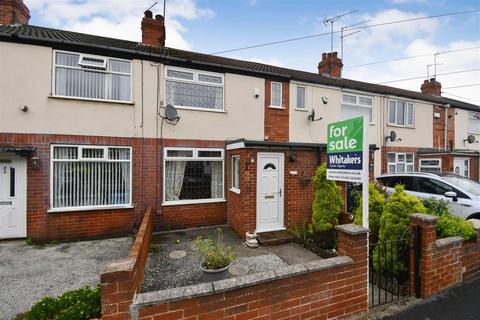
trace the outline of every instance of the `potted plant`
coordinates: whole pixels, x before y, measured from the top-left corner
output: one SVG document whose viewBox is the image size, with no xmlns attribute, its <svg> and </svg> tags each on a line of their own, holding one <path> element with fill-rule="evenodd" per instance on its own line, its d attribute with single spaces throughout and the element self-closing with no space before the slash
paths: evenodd
<svg viewBox="0 0 480 320">
<path fill-rule="evenodd" d="M 217 229 L 215 239 L 213 239 L 211 235 L 206 238 L 200 236 L 195 239 L 195 244 L 203 260 L 200 266 L 203 272 L 204 280 L 209 281 L 215 281 L 225 279 L 228 277 L 228 270 L 232 262 L 236 257 L 233 247 L 226 246 L 223 241 L 223 234 L 221 229 Z"/>
</svg>

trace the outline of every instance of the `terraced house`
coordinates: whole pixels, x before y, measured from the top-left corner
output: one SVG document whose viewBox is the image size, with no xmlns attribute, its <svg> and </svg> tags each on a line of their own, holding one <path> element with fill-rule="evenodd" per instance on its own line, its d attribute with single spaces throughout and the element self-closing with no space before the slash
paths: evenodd
<svg viewBox="0 0 480 320">
<path fill-rule="evenodd" d="M 5 0 L 0 5 L 0 223 L 0 238 L 30 237 L 41 241 L 111 236 L 131 232 L 147 206 L 154 207 L 155 228 L 185 228 L 228 223 L 239 232 L 280 230 L 301 222 L 310 215 L 314 189 L 311 180 L 317 166 L 325 160 L 326 123 L 358 115 L 367 115 L 370 120 L 371 178 L 383 172 L 422 170 L 431 172 L 454 171 L 478 181 L 480 106 L 441 97 L 441 84 L 432 78 L 421 85 L 421 93 L 341 78 L 342 61 L 333 53 L 323 54 L 317 74 L 165 47 L 165 29 L 163 16 L 147 11 L 139 25 L 142 29 L 142 43 L 134 42 L 29 25 L 29 10 L 21 0 Z M 169 121 L 165 119 L 165 105 L 176 106 L 180 119 Z M 397 139 L 386 138 L 395 130 Z"/>
</svg>

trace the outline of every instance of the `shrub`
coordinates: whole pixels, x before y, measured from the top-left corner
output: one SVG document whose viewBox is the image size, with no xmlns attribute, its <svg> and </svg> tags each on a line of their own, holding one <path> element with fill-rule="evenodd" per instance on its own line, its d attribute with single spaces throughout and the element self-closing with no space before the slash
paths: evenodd
<svg viewBox="0 0 480 320">
<path fill-rule="evenodd" d="M 94 288 L 87 287 L 75 290 L 69 291 L 56 298 L 46 297 L 37 302 L 30 310 L 24 318 L 28 320 L 85 320 L 102 316 L 101 315 L 100 288 L 99 284 Z"/>
<path fill-rule="evenodd" d="M 384 210 L 380 219 L 379 236 L 379 243 L 374 250 L 373 255 L 375 269 L 378 271 L 385 271 L 386 264 L 393 266 L 393 273 L 398 275 L 406 271 L 405 261 L 399 255 L 405 251 L 400 247 L 407 246 L 409 241 L 392 243 L 403 238 L 408 234 L 409 226 L 409 214 L 425 212 L 425 208 L 419 199 L 414 196 L 406 194 L 402 185 L 397 185 L 394 192 L 389 198 L 384 207 Z"/>
<path fill-rule="evenodd" d="M 384 207 L 385 201 L 385 196 L 380 186 L 370 183 L 369 186 L 369 228 L 372 234 L 378 235 L 380 224 L 380 219 L 382 215 Z M 355 216 L 354 223 L 362 227 L 362 219 L 363 217 L 362 212 L 363 200 L 360 198 L 359 206 L 354 210 Z"/>
<path fill-rule="evenodd" d="M 315 177 L 314 178 L 315 193 L 314 200 L 312 207 L 312 222 L 309 227 L 310 233 L 319 233 L 327 231 L 332 231 L 333 227 L 338 223 L 338 218 L 343 206 L 343 201 L 340 187 L 336 185 L 335 181 L 329 180 L 326 179 L 326 162 L 317 168 Z"/>
<path fill-rule="evenodd" d="M 302 224 L 298 225 L 296 225 L 292 228 L 290 228 L 287 230 L 290 234 L 301 242 L 303 243 L 307 243 L 309 241 L 310 237 L 309 228 L 307 219 L 305 219 Z"/>
<path fill-rule="evenodd" d="M 456 236 L 460 236 L 466 240 L 473 240 L 476 236 L 476 231 L 471 223 L 459 217 L 454 215 L 449 208 L 447 201 L 439 199 L 433 197 L 422 200 L 422 202 L 426 208 L 428 214 L 438 216 L 439 218 L 436 228 L 437 235 L 441 238 Z"/>
<path fill-rule="evenodd" d="M 216 239 L 214 240 L 211 235 L 204 239 L 201 235 L 195 239 L 195 244 L 199 251 L 199 252 L 203 259 L 202 266 L 206 269 L 217 270 L 225 267 L 229 265 L 236 257 L 233 247 L 227 247 L 223 242 L 223 235 L 222 231 L 219 227 L 216 232 Z"/>
</svg>

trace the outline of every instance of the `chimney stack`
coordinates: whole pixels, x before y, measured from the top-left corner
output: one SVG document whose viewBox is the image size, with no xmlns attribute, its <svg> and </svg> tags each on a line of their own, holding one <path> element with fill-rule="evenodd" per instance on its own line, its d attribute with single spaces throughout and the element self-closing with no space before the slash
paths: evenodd
<svg viewBox="0 0 480 320">
<path fill-rule="evenodd" d="M 144 11 L 144 16 L 141 23 L 142 35 L 142 44 L 158 47 L 165 47 L 165 41 L 166 35 L 165 30 L 164 17 L 161 15 L 157 15 L 153 19 L 153 14 L 150 10 Z"/>
<path fill-rule="evenodd" d="M 29 10 L 27 6 L 23 2 L 23 0 L 0 0 L 0 25 L 27 24 L 29 20 L 30 16 Z"/>
<path fill-rule="evenodd" d="M 421 86 L 421 91 L 422 93 L 436 96 L 441 96 L 441 88 L 442 86 L 440 82 L 436 81 L 436 79 L 434 78 L 429 79 L 431 80 L 424 80 L 423 84 Z"/>
<path fill-rule="evenodd" d="M 341 78 L 341 73 L 343 66 L 342 60 L 337 56 L 337 52 L 332 52 L 330 53 L 323 53 L 321 62 L 318 64 L 318 68 L 319 74 L 334 77 Z"/>
</svg>

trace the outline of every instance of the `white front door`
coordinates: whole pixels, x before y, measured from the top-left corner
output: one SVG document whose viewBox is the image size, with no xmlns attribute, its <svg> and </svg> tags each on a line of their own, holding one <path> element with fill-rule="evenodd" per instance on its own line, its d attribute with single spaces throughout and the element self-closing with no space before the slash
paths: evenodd
<svg viewBox="0 0 480 320">
<path fill-rule="evenodd" d="M 13 238 L 26 237 L 26 160 L 14 158 L 0 158 L 0 239 L 5 238 Z"/>
<path fill-rule="evenodd" d="M 257 166 L 257 219 L 256 232 L 262 232 L 280 230 L 284 229 L 284 181 L 284 155 L 281 153 L 258 153 Z"/>
<path fill-rule="evenodd" d="M 469 159 L 461 158 L 455 158 L 454 161 L 454 173 L 465 177 L 469 178 L 469 171 L 470 163 Z"/>
</svg>

